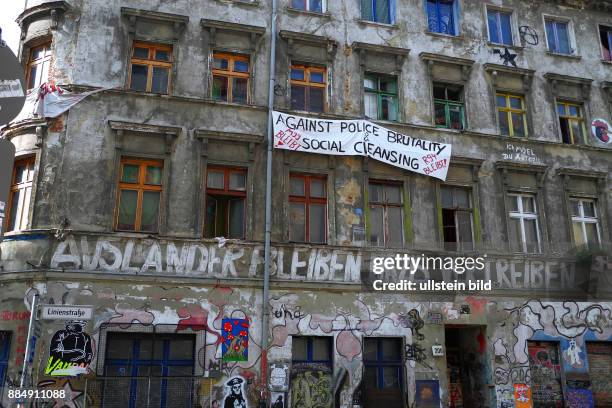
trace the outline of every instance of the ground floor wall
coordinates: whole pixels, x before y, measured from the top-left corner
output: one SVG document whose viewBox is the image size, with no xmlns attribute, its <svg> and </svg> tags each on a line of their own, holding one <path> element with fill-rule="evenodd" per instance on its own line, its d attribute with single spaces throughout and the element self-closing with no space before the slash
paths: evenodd
<svg viewBox="0 0 612 408">
<path fill-rule="evenodd" d="M 37 278 L 28 281 L 4 280 L 0 286 L 0 329 L 3 341 L 4 405 L 11 406 L 6 392 L 19 384 L 28 328 L 30 303 L 37 293 L 40 305 L 78 305 L 91 307 L 91 318 L 38 319 L 34 327 L 35 346 L 27 359 L 26 386 L 65 390 L 65 397 L 38 401 L 31 406 L 97 407 L 111 406 L 112 394 L 105 390 L 130 390 L 136 377 L 187 375 L 185 380 L 147 380 L 148 393 L 167 406 L 179 406 L 185 388 L 192 391 L 188 406 L 217 407 L 256 407 L 262 392 L 272 399 L 270 407 L 290 406 L 303 408 L 372 406 L 372 395 L 389 406 L 513 407 L 524 407 L 528 398 L 539 406 L 590 407 L 597 401 L 612 401 L 611 369 L 612 302 L 549 301 L 536 298 L 436 295 L 430 297 L 340 290 L 322 284 L 320 289 L 273 286 L 269 303 L 270 347 L 265 365 L 273 393 L 264 392 L 261 382 L 261 345 L 262 293 L 259 283 L 240 281 L 204 285 L 176 283 L 152 279 L 85 277 L 77 279 Z M 150 366 L 162 367 L 158 370 L 135 368 L 131 349 L 143 353 L 145 341 L 153 341 Z M 120 398 L 133 398 L 137 407 L 145 394 L 131 392 Z M 133 382 L 113 387 L 119 376 Z"/>
</svg>

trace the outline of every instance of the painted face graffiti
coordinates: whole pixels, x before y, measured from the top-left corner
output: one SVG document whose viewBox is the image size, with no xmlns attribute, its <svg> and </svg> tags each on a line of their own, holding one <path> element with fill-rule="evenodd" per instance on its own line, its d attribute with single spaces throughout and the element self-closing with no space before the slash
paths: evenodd
<svg viewBox="0 0 612 408">
<path fill-rule="evenodd" d="M 224 402 L 223 408 L 248 408 L 247 401 L 244 397 L 243 386 L 244 388 L 244 379 L 240 377 L 234 377 L 227 382 L 226 385 L 228 389 L 225 397 Z"/>
<path fill-rule="evenodd" d="M 74 376 L 87 373 L 89 364 L 91 363 L 93 356 L 91 337 L 82 330 L 86 323 L 82 321 L 68 321 L 65 326 L 65 330 L 60 330 L 55 333 L 50 342 L 49 359 L 45 371 L 45 375 L 54 376 Z"/>
</svg>

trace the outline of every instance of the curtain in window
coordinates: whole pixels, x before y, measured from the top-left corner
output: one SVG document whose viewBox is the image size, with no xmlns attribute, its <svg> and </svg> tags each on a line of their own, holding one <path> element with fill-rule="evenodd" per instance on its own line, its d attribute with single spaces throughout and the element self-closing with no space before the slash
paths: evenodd
<svg viewBox="0 0 612 408">
<path fill-rule="evenodd" d="M 391 24 L 390 17 L 390 0 L 375 0 L 376 14 L 376 22 Z"/>
<path fill-rule="evenodd" d="M 361 16 L 363 20 L 373 21 L 374 20 L 373 5 L 373 0 L 361 0 Z"/>
</svg>

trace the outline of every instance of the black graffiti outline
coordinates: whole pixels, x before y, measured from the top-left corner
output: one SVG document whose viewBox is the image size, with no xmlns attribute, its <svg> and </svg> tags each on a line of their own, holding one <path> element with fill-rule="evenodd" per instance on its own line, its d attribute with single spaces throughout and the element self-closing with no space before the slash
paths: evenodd
<svg viewBox="0 0 612 408">
<path fill-rule="evenodd" d="M 519 33 L 521 37 L 522 40 L 526 43 L 533 46 L 538 45 L 539 41 L 539 37 L 536 30 L 528 25 L 524 25 L 519 27 Z"/>
</svg>

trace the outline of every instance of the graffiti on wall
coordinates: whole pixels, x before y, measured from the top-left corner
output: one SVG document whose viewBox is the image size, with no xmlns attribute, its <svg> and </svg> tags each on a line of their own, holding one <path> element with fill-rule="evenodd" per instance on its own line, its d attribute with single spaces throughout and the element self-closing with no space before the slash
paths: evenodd
<svg viewBox="0 0 612 408">
<path fill-rule="evenodd" d="M 438 380 L 415 380 L 416 387 L 416 391 L 415 396 L 416 402 L 416 406 L 420 408 L 440 408 L 440 389 Z"/>
<path fill-rule="evenodd" d="M 324 364 L 310 363 L 294 363 L 291 369 L 291 406 L 295 408 L 331 408 L 333 404 L 332 391 L 332 371 L 330 367 Z"/>
<path fill-rule="evenodd" d="M 89 334 L 83 332 L 86 322 L 82 321 L 67 321 L 64 329 L 57 331 L 53 336 L 50 342 L 49 353 L 49 358 L 43 374 L 50 376 L 76 376 L 80 374 L 86 374 L 93 357 L 93 353 L 92 340 Z"/>
<path fill-rule="evenodd" d="M 227 318 L 222 321 L 223 334 L 222 351 L 223 361 L 248 361 L 249 322 L 248 319 L 239 319 Z"/>
<path fill-rule="evenodd" d="M 223 404 L 223 408 L 248 408 L 247 400 L 244 395 L 245 394 L 244 390 L 245 382 L 244 378 L 237 376 L 232 378 L 226 382 L 226 393 Z"/>
<path fill-rule="evenodd" d="M 532 408 L 532 394 L 531 387 L 527 384 L 518 383 L 514 385 L 514 399 L 516 408 Z"/>
</svg>

